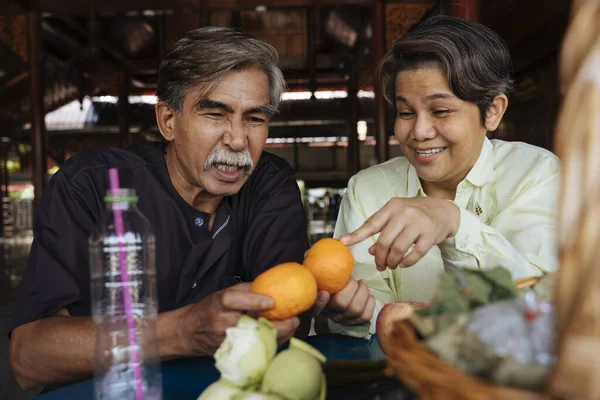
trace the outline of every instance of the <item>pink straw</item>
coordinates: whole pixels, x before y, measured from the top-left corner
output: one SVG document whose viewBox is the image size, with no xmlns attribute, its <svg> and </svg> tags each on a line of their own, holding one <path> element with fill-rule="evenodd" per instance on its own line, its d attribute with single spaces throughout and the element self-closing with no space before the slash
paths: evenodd
<svg viewBox="0 0 600 400">
<path fill-rule="evenodd" d="M 115 224 L 115 229 L 118 239 L 121 280 L 123 291 L 123 295 L 130 347 L 131 357 L 134 369 L 134 375 L 136 400 L 144 400 L 144 396 L 139 356 L 136 335 L 135 322 L 133 317 L 131 293 L 129 288 L 130 284 L 128 274 L 127 256 L 124 247 L 124 227 L 121 209 L 118 207 L 113 207 L 113 211 Z M 113 196 L 119 196 L 119 177 L 117 168 L 111 168 L 109 171 L 110 188 Z"/>
</svg>

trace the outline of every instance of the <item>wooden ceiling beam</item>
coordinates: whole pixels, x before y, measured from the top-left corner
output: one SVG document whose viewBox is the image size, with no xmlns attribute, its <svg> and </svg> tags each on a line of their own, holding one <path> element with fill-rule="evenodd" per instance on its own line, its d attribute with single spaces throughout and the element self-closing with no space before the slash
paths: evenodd
<svg viewBox="0 0 600 400">
<path fill-rule="evenodd" d="M 348 82 L 346 78 L 338 73 L 324 71 L 317 71 L 316 79 L 317 85 L 317 90 L 347 90 L 348 86 Z M 310 71 L 299 71 L 297 72 L 284 72 L 289 91 L 311 91 L 312 88 L 310 82 Z M 149 77 L 143 79 L 138 75 L 133 78 L 132 83 L 132 90 L 136 95 L 143 94 L 153 95 L 155 91 L 157 83 L 155 77 Z M 360 70 L 358 85 L 361 90 L 373 90 L 373 75 L 372 71 L 368 69 Z M 116 92 L 106 93 L 116 95 Z"/>
<path fill-rule="evenodd" d="M 144 11 L 148 10 L 160 13 L 165 12 L 176 14 L 194 12 L 201 12 L 206 9 L 196 0 L 174 0 L 167 2 L 160 0 L 104 0 L 97 3 L 96 11 L 97 15 L 106 14 L 116 14 L 134 11 Z M 314 6 L 315 0 L 208 0 L 208 10 L 229 9 L 253 9 L 259 6 L 278 9 L 285 8 L 305 8 Z M 48 13 L 87 15 L 89 11 L 88 0 L 39 0 L 39 7 L 40 11 Z M 351 5 L 370 5 L 372 0 L 319 0 L 320 6 L 329 6 L 346 4 Z M 29 0 L 11 0 L 22 5 L 28 5 Z"/>
</svg>

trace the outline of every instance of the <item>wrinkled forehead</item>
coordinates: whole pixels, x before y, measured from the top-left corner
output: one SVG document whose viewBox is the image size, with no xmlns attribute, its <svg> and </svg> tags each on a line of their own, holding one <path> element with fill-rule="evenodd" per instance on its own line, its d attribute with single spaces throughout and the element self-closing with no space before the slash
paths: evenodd
<svg viewBox="0 0 600 400">
<path fill-rule="evenodd" d="M 230 71 L 217 81 L 209 82 L 202 82 L 192 85 L 187 91 L 184 98 L 184 103 L 192 107 L 206 100 L 224 103 L 234 108 L 236 100 L 243 100 L 244 104 L 251 108 L 270 104 L 270 87 L 267 74 L 262 70 L 255 68 L 238 70 L 235 69 Z"/>
</svg>

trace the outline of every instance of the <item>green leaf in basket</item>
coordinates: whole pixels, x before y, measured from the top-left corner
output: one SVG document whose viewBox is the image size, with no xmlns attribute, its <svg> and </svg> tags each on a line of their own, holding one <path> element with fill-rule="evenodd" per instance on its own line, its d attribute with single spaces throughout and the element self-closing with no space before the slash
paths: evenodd
<svg viewBox="0 0 600 400">
<path fill-rule="evenodd" d="M 469 299 L 471 307 L 474 308 L 488 303 L 490 295 L 493 289 L 489 282 L 479 274 L 471 273 L 467 272 L 465 275 L 466 279 L 469 284 L 469 288 L 463 292 L 463 295 Z"/>
<path fill-rule="evenodd" d="M 512 386 L 535 391 L 543 390 L 549 370 L 547 366 L 528 364 L 522 363 L 510 357 L 506 357 L 499 362 L 498 366 L 492 371 L 491 380 L 496 383 L 501 385 Z"/>
<path fill-rule="evenodd" d="M 519 293 L 509 271 L 503 267 L 495 267 L 495 268 L 484 270 L 470 271 L 468 272 L 478 274 L 489 282 L 492 289 L 489 298 L 489 302 L 493 302 L 501 300 L 517 298 Z"/>
<path fill-rule="evenodd" d="M 454 275 L 447 273 L 443 275 L 442 274 L 440 286 L 434 297 L 429 308 L 422 310 L 418 310 L 417 313 L 421 315 L 437 315 L 445 313 L 459 313 L 469 311 L 469 300 L 459 293 L 459 289 L 458 282 Z"/>
</svg>

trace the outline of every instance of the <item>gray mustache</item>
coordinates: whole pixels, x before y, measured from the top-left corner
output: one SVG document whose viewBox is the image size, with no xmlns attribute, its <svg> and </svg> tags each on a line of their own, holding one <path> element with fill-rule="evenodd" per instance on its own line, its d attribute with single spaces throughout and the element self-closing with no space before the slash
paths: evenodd
<svg viewBox="0 0 600 400">
<path fill-rule="evenodd" d="M 205 170 L 210 168 L 217 164 L 223 164 L 232 165 L 243 168 L 247 172 L 251 172 L 254 168 L 254 164 L 248 150 L 240 152 L 234 152 L 222 147 L 222 148 L 217 149 L 210 154 L 206 160 L 204 166 Z"/>
</svg>

